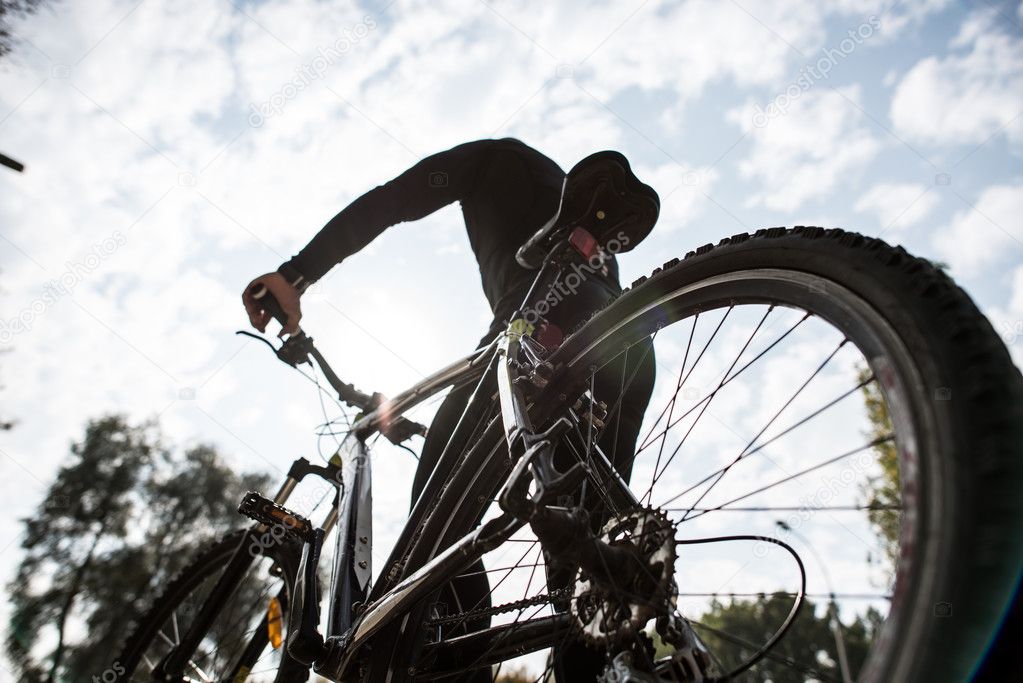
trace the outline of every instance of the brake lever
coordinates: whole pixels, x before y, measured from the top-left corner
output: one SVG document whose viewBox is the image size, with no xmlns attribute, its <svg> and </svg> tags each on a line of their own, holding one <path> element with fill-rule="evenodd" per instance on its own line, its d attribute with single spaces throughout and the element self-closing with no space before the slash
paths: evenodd
<svg viewBox="0 0 1023 683">
<path fill-rule="evenodd" d="M 381 393 L 367 394 L 356 389 L 352 384 L 343 382 L 333 371 L 329 365 L 313 344 L 313 339 L 300 330 L 295 334 L 289 336 L 278 349 L 264 337 L 240 329 L 235 333 L 261 341 L 268 346 L 279 360 L 294 368 L 303 363 L 313 366 L 313 358 L 324 375 L 328 383 L 338 394 L 339 399 L 350 406 L 366 412 L 374 410 L 387 400 Z M 381 430 L 381 434 L 394 444 L 400 444 L 415 435 L 425 436 L 427 428 L 423 425 L 399 415 Z"/>
<path fill-rule="evenodd" d="M 313 348 L 312 343 L 314 341 L 301 330 L 295 334 L 288 337 L 276 351 L 277 357 L 283 362 L 293 367 L 297 367 L 298 364 L 305 363 L 311 364 L 310 356 Z"/>
<path fill-rule="evenodd" d="M 312 339 L 300 331 L 296 334 L 288 337 L 279 348 L 274 347 L 272 343 L 262 336 L 243 330 L 237 330 L 235 334 L 250 337 L 267 345 L 278 359 L 293 368 L 302 363 L 310 363 L 310 351 L 312 347 Z"/>
</svg>

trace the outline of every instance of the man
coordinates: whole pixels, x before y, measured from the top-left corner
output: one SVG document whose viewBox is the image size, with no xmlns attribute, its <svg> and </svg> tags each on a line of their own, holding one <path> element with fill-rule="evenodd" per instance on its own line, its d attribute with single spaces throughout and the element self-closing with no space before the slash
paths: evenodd
<svg viewBox="0 0 1023 683">
<path fill-rule="evenodd" d="M 301 316 L 300 293 L 344 259 L 362 249 L 387 228 L 398 223 L 420 219 L 455 201 L 460 202 L 470 243 L 479 265 L 484 293 L 495 318 L 481 342 L 488 342 L 500 333 L 527 293 L 536 273 L 520 266 L 515 257 L 517 249 L 557 212 L 566 175 L 555 162 L 520 141 L 508 138 L 470 142 L 428 157 L 389 182 L 362 195 L 333 218 L 298 254 L 275 271 L 258 277 L 244 290 L 243 299 L 251 324 L 262 332 L 271 318 L 248 293 L 254 283 L 262 283 L 274 295 L 288 318 L 284 333 L 295 333 Z M 633 450 L 653 384 L 653 354 L 642 354 L 643 359 L 627 368 L 611 365 L 596 380 L 606 386 L 603 395 L 616 399 L 625 369 L 633 379 L 622 402 L 621 417 L 613 416 L 604 432 L 604 451 L 618 454 L 615 464 L 626 481 L 631 471 Z M 616 260 L 613 256 L 544 314 L 551 324 L 567 333 L 621 291 Z M 413 505 L 426 484 L 467 402 L 469 389 L 452 391 L 438 410 L 423 447 L 412 490 Z M 603 658 L 575 643 L 559 649 L 555 671 L 558 682 L 593 680 L 604 667 Z M 481 572 L 455 583 L 445 596 L 468 609 L 489 600 L 486 575 Z M 548 582 L 553 589 L 571 582 L 573 571 L 549 571 Z M 472 681 L 490 681 L 490 671 L 478 672 Z"/>
</svg>

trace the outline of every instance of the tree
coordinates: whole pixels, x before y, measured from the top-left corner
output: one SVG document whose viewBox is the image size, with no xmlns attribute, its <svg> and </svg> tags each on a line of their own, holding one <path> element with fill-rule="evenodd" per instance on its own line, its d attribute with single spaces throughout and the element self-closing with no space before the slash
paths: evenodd
<svg viewBox="0 0 1023 683">
<path fill-rule="evenodd" d="M 537 680 L 536 676 L 529 674 L 525 667 L 519 667 L 505 670 L 503 666 L 494 683 L 533 683 Z"/>
<path fill-rule="evenodd" d="M 13 48 L 14 37 L 11 22 L 14 18 L 21 19 L 34 12 L 43 4 L 43 0 L 6 0 L 0 3 L 0 58 L 6 56 Z"/>
<path fill-rule="evenodd" d="M 889 561 L 889 566 L 894 568 L 899 552 L 899 542 L 898 538 L 900 517 L 897 508 L 901 501 L 897 447 L 892 440 L 879 441 L 895 432 L 893 427 L 887 404 L 876 381 L 864 383 L 862 389 L 867 415 L 871 425 L 868 438 L 879 442 L 874 447 L 882 473 L 872 477 L 862 488 L 868 509 L 868 518 L 879 540 L 883 553 Z M 859 382 L 865 382 L 870 376 L 870 371 L 865 368 L 859 371 Z"/>
<path fill-rule="evenodd" d="M 791 607 L 793 598 L 784 592 L 751 600 L 733 600 L 727 605 L 715 599 L 707 612 L 694 622 L 694 628 L 724 669 L 731 671 L 747 661 L 781 626 Z M 751 679 L 783 683 L 802 683 L 819 680 L 840 681 L 836 645 L 828 610 L 820 610 L 811 600 L 806 600 L 792 626 L 785 636 L 752 670 Z M 855 678 L 883 621 L 883 615 L 870 607 L 864 616 L 857 616 L 853 622 L 842 626 L 842 635 L 852 675 Z"/>
<path fill-rule="evenodd" d="M 235 508 L 245 490 L 266 488 L 265 475 L 235 475 L 210 446 L 199 446 L 180 453 L 164 448 L 153 424 L 131 425 L 121 416 L 108 416 L 88 423 L 83 440 L 71 446 L 71 461 L 60 469 L 36 515 L 25 520 L 24 557 L 8 590 L 12 607 L 6 653 L 24 681 L 86 680 L 107 667 L 110 654 L 122 644 L 127 624 L 147 605 L 152 593 L 187 562 L 197 546 L 240 523 Z"/>
</svg>

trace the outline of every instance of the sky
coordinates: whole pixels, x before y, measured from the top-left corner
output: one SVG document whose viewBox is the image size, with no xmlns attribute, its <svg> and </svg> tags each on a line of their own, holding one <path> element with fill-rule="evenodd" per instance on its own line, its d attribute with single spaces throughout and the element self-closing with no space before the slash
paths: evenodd
<svg viewBox="0 0 1023 683">
<path fill-rule="evenodd" d="M 1023 181 L 1023 10 L 1017 2 L 666 0 L 527 2 L 500 0 L 397 0 L 385 2 L 99 0 L 55 3 L 18 25 L 19 44 L 0 64 L 0 151 L 25 163 L 22 175 L 0 168 L 0 373 L 3 414 L 19 423 L 0 437 L 0 490 L 12 522 L 0 527 L 0 579 L 7 582 L 18 560 L 19 518 L 31 514 L 88 418 L 111 412 L 159 420 L 169 442 L 215 444 L 237 468 L 282 473 L 296 456 L 317 457 L 316 423 L 324 421 L 314 388 L 256 344 L 232 334 L 246 325 L 239 292 L 252 277 L 278 267 L 349 201 L 431 153 L 471 139 L 513 136 L 537 147 L 565 168 L 596 149 L 620 149 L 662 197 L 658 229 L 620 262 L 626 282 L 699 245 L 776 224 L 840 227 L 885 239 L 942 264 L 979 304 L 1020 364 L 1023 359 Z M 395 393 L 472 347 L 490 320 L 457 205 L 415 224 L 395 227 L 323 279 L 304 299 L 304 325 L 341 375 L 363 389 Z M 392 525 L 399 524 L 415 462 L 403 451 L 383 448 L 377 458 L 377 501 Z"/>
</svg>

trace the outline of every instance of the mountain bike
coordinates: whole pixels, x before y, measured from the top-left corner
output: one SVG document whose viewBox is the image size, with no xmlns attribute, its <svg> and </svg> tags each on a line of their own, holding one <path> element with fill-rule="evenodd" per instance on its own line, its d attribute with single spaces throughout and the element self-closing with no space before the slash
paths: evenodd
<svg viewBox="0 0 1023 683">
<path fill-rule="evenodd" d="M 606 682 L 763 680 L 767 665 L 818 681 L 966 681 L 990 645 L 1013 595 L 1023 556 L 1023 379 L 989 322 L 940 267 L 883 242 L 834 228 L 772 228 L 730 237 L 665 263 L 556 342 L 543 341 L 544 318 L 532 307 L 582 263 L 599 260 L 613 234 L 640 240 L 652 226 L 650 205 L 623 158 L 607 158 L 586 191 L 566 187 L 558 213 L 519 251 L 519 261 L 537 271 L 529 294 L 498 337 L 392 398 L 360 392 L 340 379 L 304 331 L 291 336 L 274 353 L 289 365 L 316 364 L 341 401 L 362 411 L 327 465 L 297 460 L 273 499 L 251 492 L 239 508 L 254 524 L 215 543 L 168 585 L 117 657 L 125 680 L 306 681 L 311 671 L 331 681 L 460 680 L 474 671 L 525 661 L 535 681 L 549 680 L 567 643 L 589 645 Z M 408 413 L 448 389 L 472 391 L 468 406 L 380 571 L 373 574 L 370 438 L 379 435 L 400 445 L 426 432 Z M 866 652 L 823 656 L 820 642 L 803 658 L 785 644 L 816 595 L 830 599 L 833 616 L 863 599 L 884 617 Z M 627 407 L 620 399 L 655 346 L 658 379 L 627 478 L 610 463 L 622 460 L 599 445 Z M 696 606 L 708 597 L 737 599 L 735 579 L 756 584 L 749 595 L 782 598 L 788 607 L 753 638 L 701 620 Z M 316 524 L 286 507 L 299 481 L 312 475 L 330 483 L 333 498 L 327 517 Z M 477 604 L 459 604 L 445 588 L 462 576 L 485 573 L 491 592 Z M 865 536 L 883 522 L 894 525 L 888 565 L 861 562 L 867 548 L 883 556 Z M 885 455 L 897 469 L 893 498 L 863 501 Z M 337 538 L 329 581 L 319 575 L 324 538 Z M 821 547 L 814 563 L 804 563 L 795 529 Z M 266 290 L 258 292 L 280 322 L 284 317 Z"/>
</svg>

